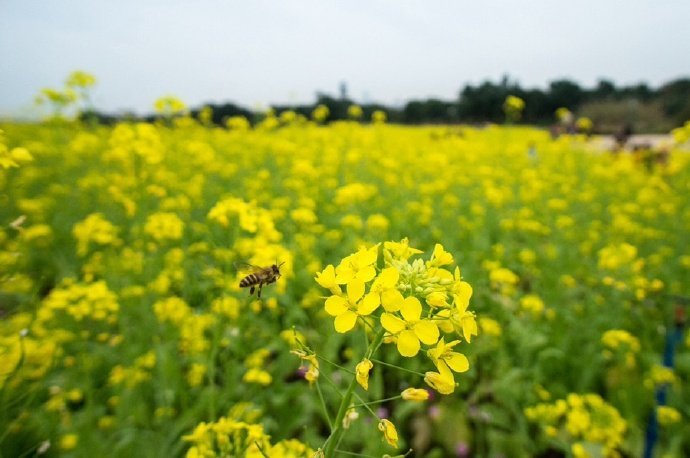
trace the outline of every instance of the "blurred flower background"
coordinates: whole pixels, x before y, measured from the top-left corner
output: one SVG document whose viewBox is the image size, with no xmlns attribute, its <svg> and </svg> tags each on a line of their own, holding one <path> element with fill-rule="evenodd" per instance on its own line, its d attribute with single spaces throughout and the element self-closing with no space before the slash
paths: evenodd
<svg viewBox="0 0 690 458">
<path fill-rule="evenodd" d="M 339 456 L 690 456 L 690 397 L 683 387 L 690 377 L 690 340 L 685 321 L 690 303 L 690 81 L 679 44 L 690 41 L 686 3 L 568 4 L 533 2 L 527 5 L 384 2 L 272 4 L 154 2 L 105 5 L 9 1 L 0 6 L 0 50 L 5 66 L 0 78 L 0 450 L 2 456 L 330 457 Z"/>
</svg>

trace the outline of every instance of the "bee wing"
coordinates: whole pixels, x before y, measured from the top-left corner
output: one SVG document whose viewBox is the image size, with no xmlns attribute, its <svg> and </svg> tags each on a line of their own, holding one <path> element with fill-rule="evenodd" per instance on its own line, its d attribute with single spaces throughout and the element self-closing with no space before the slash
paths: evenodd
<svg viewBox="0 0 690 458">
<path fill-rule="evenodd" d="M 264 270 L 264 268 L 245 262 L 241 261 L 237 261 L 233 263 L 236 271 L 241 274 L 246 274 L 258 272 Z"/>
</svg>

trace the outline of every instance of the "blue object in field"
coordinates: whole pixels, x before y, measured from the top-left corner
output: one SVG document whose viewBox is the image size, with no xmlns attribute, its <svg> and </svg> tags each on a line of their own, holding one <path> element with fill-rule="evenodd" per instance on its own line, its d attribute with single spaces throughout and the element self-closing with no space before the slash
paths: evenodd
<svg viewBox="0 0 690 458">
<path fill-rule="evenodd" d="M 668 332 L 666 338 L 663 360 L 663 366 L 670 368 L 674 368 L 674 359 L 675 347 L 682 341 L 683 331 L 683 327 L 682 323 L 676 323 L 672 332 Z M 658 439 L 658 428 L 659 430 L 656 408 L 654 408 L 650 414 L 648 419 L 643 456 L 645 458 L 652 458 L 653 449 Z M 668 386 L 665 384 L 656 389 L 655 396 L 656 406 L 662 406 L 666 404 Z"/>
</svg>

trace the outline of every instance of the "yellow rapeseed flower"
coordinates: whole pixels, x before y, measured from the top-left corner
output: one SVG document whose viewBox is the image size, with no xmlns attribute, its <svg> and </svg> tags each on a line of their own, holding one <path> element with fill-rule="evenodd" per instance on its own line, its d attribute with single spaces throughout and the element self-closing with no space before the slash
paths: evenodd
<svg viewBox="0 0 690 458">
<path fill-rule="evenodd" d="M 382 432 L 387 443 L 393 447 L 398 448 L 398 434 L 396 429 L 392 422 L 386 419 L 381 419 L 378 424 L 378 429 Z"/>
<path fill-rule="evenodd" d="M 347 111 L 348 115 L 348 117 L 354 120 L 358 120 L 362 118 L 363 114 L 363 111 L 361 107 L 353 104 L 349 106 Z"/>
<path fill-rule="evenodd" d="M 469 362 L 466 356 L 461 353 L 452 351 L 453 347 L 459 344 L 459 339 L 446 344 L 443 337 L 436 343 L 436 347 L 428 350 L 427 354 L 437 368 L 447 367 L 458 373 L 466 372 L 469 368 Z"/>
<path fill-rule="evenodd" d="M 72 433 L 66 434 L 61 437 L 59 446 L 61 450 L 66 451 L 72 450 L 76 448 L 78 441 L 78 435 Z"/>
<path fill-rule="evenodd" d="M 351 330 L 355 325 L 358 317 L 370 315 L 379 305 L 375 295 L 370 294 L 364 295 L 365 291 L 364 281 L 354 278 L 347 283 L 347 298 L 336 295 L 330 296 L 325 303 L 325 309 L 327 313 L 335 318 L 334 324 L 337 332 L 341 333 L 345 333 Z"/>
<path fill-rule="evenodd" d="M 371 119 L 374 124 L 384 124 L 387 120 L 387 113 L 381 110 L 375 110 L 372 114 Z"/>
<path fill-rule="evenodd" d="M 144 228 L 144 232 L 157 241 L 178 240 L 182 238 L 184 227 L 184 223 L 175 213 L 165 212 L 159 212 L 148 216 Z"/>
<path fill-rule="evenodd" d="M 446 364 L 438 366 L 438 372 L 431 371 L 425 372 L 424 382 L 441 394 L 452 394 L 455 389 L 455 381 L 452 373 Z"/>
<path fill-rule="evenodd" d="M 364 390 L 368 390 L 369 374 L 373 367 L 373 363 L 368 359 L 364 358 L 361 362 L 357 364 L 355 371 L 356 373 L 356 378 L 357 382 L 361 385 Z"/>
<path fill-rule="evenodd" d="M 680 422 L 681 418 L 681 415 L 679 411 L 672 407 L 666 406 L 658 406 L 656 411 L 658 420 L 660 424 L 666 426 L 674 424 Z"/>
<path fill-rule="evenodd" d="M 343 259 L 339 265 L 335 269 L 337 284 L 344 284 L 349 282 L 353 279 L 361 280 L 363 282 L 369 282 L 376 276 L 376 272 L 374 266 L 377 260 L 378 246 L 375 246 L 369 249 L 362 248 L 355 253 Z"/>
<path fill-rule="evenodd" d="M 419 300 L 415 297 L 406 297 L 400 307 L 401 318 L 392 313 L 385 312 L 381 316 L 381 324 L 385 330 L 397 337 L 397 346 L 398 350 L 402 356 L 411 357 L 415 356 L 420 350 L 420 342 L 430 345 L 434 344 L 438 341 L 439 335 L 439 330 L 435 322 L 431 320 L 421 318 L 422 310 L 422 306 Z"/>
<path fill-rule="evenodd" d="M 401 393 L 402 398 L 405 400 L 424 401 L 429 399 L 429 393 L 426 389 L 408 388 Z"/>
<path fill-rule="evenodd" d="M 331 290 L 332 293 L 336 295 L 341 293 L 341 289 L 336 280 L 336 273 L 335 269 L 333 265 L 328 265 L 323 271 L 316 274 L 315 281 L 321 286 L 327 289 Z"/>
<path fill-rule="evenodd" d="M 388 312 L 395 312 L 399 310 L 402 305 L 404 300 L 403 296 L 397 288 L 398 281 L 400 275 L 398 269 L 391 267 L 383 269 L 379 275 L 375 279 L 370 289 L 371 294 L 375 295 L 376 299 L 383 307 Z"/>
</svg>

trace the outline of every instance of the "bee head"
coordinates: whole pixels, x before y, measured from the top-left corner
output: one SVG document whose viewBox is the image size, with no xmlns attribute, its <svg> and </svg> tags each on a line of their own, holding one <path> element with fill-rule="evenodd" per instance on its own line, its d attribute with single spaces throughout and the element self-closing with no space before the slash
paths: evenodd
<svg viewBox="0 0 690 458">
<path fill-rule="evenodd" d="M 281 267 L 284 263 L 285 262 L 276 265 L 275 263 L 272 267 L 273 273 L 278 276 L 281 275 L 280 270 L 280 265 Z"/>
</svg>

